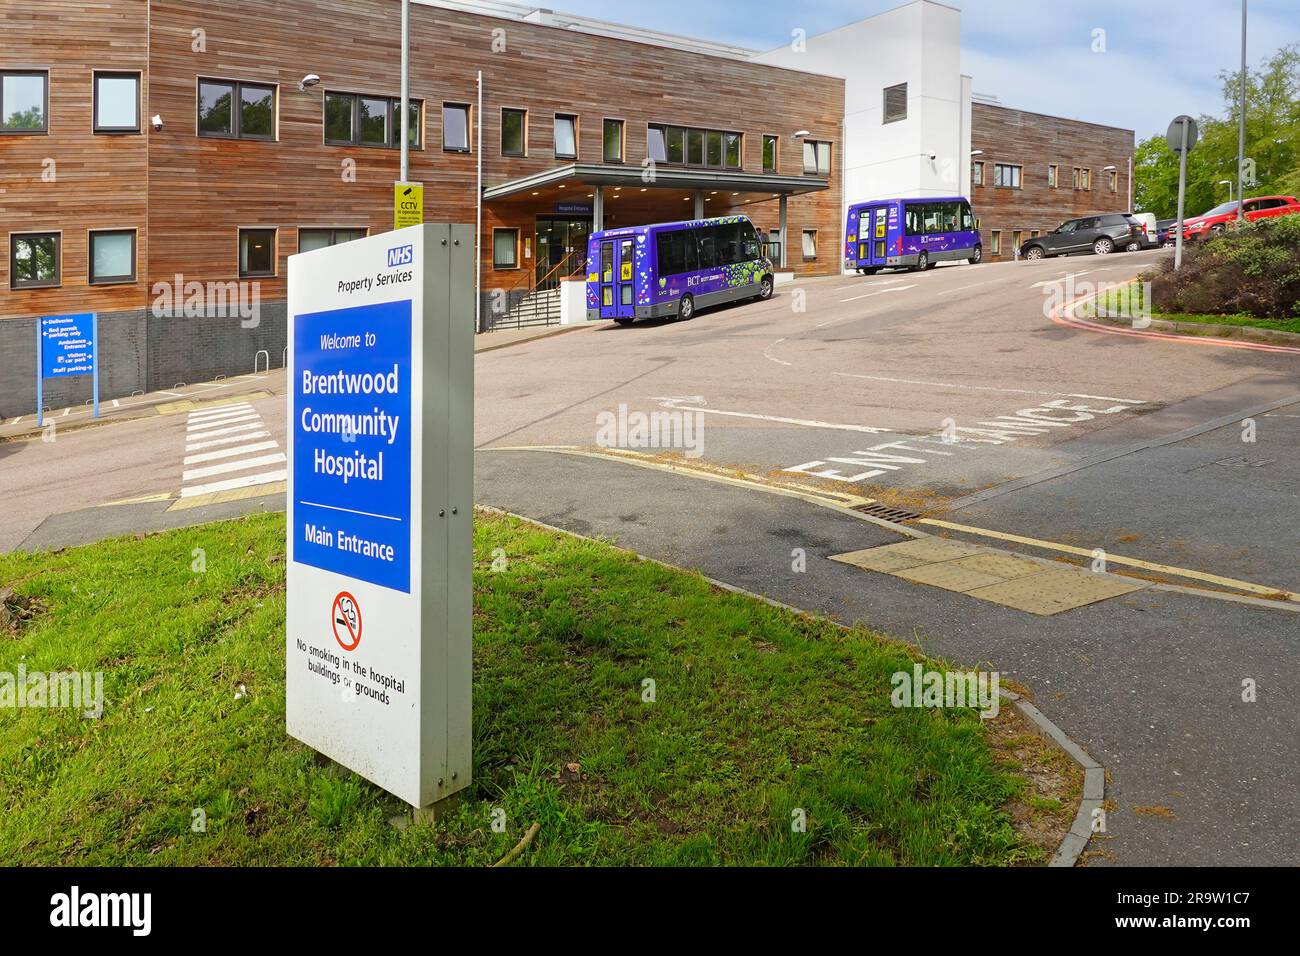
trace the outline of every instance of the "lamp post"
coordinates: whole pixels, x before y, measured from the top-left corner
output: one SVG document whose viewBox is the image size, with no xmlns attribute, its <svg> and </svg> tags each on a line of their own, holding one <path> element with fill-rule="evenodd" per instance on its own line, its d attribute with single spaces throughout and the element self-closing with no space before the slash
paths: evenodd
<svg viewBox="0 0 1300 956">
<path fill-rule="evenodd" d="M 401 0 L 401 37 L 400 76 L 401 117 L 400 126 L 401 142 L 400 151 L 400 180 L 406 183 L 409 179 L 409 66 L 410 42 L 410 0 Z"/>
<path fill-rule="evenodd" d="M 1234 191 L 1234 183 L 1230 180 L 1222 180 L 1217 183 L 1221 185 L 1228 185 L 1229 189 L 1229 202 L 1233 201 L 1235 195 Z"/>
<path fill-rule="evenodd" d="M 1237 171 L 1237 221 L 1239 225 L 1244 221 L 1244 172 L 1245 150 L 1245 127 L 1247 80 L 1247 0 L 1242 0 L 1241 17 L 1241 59 L 1240 90 Z"/>
</svg>

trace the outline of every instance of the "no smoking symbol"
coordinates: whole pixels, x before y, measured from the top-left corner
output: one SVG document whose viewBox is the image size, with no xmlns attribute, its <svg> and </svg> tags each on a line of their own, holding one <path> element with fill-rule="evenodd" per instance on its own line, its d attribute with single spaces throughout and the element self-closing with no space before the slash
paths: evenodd
<svg viewBox="0 0 1300 956">
<path fill-rule="evenodd" d="M 340 592 L 334 599 L 331 613 L 333 630 L 336 640 L 345 651 L 352 651 L 359 645 L 362 633 L 362 621 L 359 605 L 354 597 L 348 592 Z"/>
</svg>

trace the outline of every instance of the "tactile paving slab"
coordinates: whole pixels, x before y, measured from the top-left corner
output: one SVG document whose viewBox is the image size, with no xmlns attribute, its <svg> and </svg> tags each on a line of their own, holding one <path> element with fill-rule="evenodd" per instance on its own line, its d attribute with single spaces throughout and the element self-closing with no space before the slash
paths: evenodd
<svg viewBox="0 0 1300 956">
<path fill-rule="evenodd" d="M 960 566 L 959 561 L 947 561 L 928 564 L 892 572 L 896 576 L 907 580 L 964 593 L 980 588 L 1005 583 L 1006 579 L 995 575 Z"/>
<path fill-rule="evenodd" d="M 1113 577 L 1084 570 L 1062 569 L 1048 570 L 966 592 L 971 596 L 1042 616 L 1047 616 L 1143 589 L 1146 585 L 1140 582 L 1131 583 Z"/>
</svg>

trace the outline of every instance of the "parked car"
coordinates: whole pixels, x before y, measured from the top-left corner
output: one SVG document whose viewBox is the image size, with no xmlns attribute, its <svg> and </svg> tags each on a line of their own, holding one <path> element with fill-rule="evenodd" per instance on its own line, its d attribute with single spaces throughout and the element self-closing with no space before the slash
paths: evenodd
<svg viewBox="0 0 1300 956">
<path fill-rule="evenodd" d="M 1170 247 L 1174 245 L 1175 241 L 1172 228 L 1176 225 L 1177 219 L 1164 219 L 1157 222 L 1157 240 L 1159 245 L 1163 247 Z"/>
<path fill-rule="evenodd" d="M 1157 219 L 1153 213 L 1130 213 L 1142 227 L 1143 236 L 1140 242 L 1132 242 L 1125 247 L 1127 251 L 1137 251 L 1141 249 L 1156 248 L 1159 244 L 1157 236 L 1158 230 Z"/>
<path fill-rule="evenodd" d="M 1192 241 L 1208 238 L 1221 234 L 1236 221 L 1238 202 L 1231 201 L 1220 205 L 1201 215 L 1187 219 L 1184 223 L 1184 241 Z M 1300 212 L 1300 202 L 1293 196 L 1248 197 L 1243 204 L 1244 219 L 1252 221 Z"/>
<path fill-rule="evenodd" d="M 1028 240 L 1021 246 L 1020 255 L 1027 259 L 1040 259 L 1052 256 L 1086 252 L 1108 254 L 1117 249 L 1127 249 L 1131 244 L 1143 242 L 1143 226 L 1130 214 L 1105 214 L 1069 220 L 1050 233 Z"/>
</svg>

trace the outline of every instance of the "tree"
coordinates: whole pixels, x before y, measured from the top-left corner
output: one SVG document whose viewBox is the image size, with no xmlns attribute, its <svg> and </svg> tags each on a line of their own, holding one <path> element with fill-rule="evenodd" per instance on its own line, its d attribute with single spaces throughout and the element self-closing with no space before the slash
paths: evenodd
<svg viewBox="0 0 1300 956">
<path fill-rule="evenodd" d="M 1300 43 L 1277 50 L 1258 71 L 1247 71 L 1246 158 L 1253 162 L 1253 181 L 1247 176 L 1246 194 L 1296 194 L 1300 186 Z M 1197 215 L 1229 199 L 1229 189 L 1219 183 L 1225 179 L 1237 184 L 1237 147 L 1239 104 L 1239 71 L 1220 73 L 1226 114 L 1222 117 L 1199 116 L 1201 139 L 1188 156 L 1186 215 Z M 1158 218 L 1174 218 L 1177 206 L 1178 158 L 1166 145 L 1163 133 L 1143 141 L 1135 152 L 1135 204 L 1139 210 L 1154 212 Z"/>
</svg>

